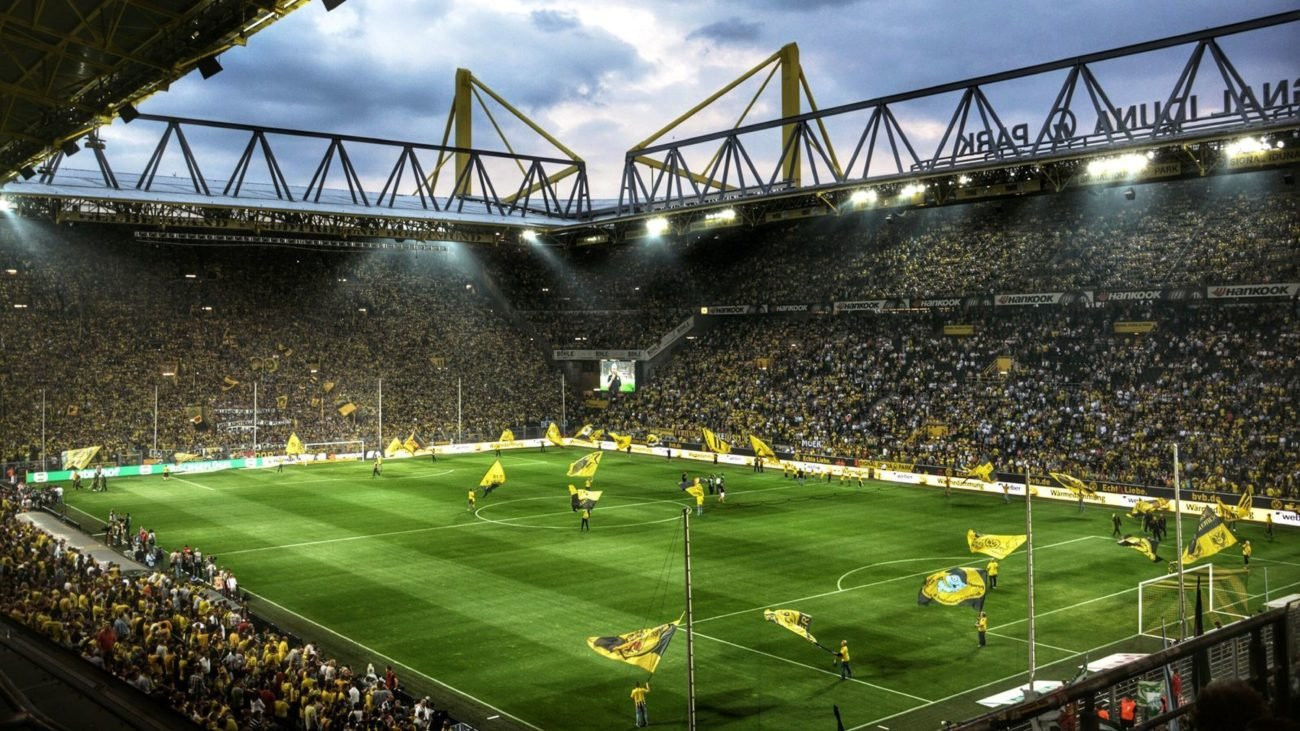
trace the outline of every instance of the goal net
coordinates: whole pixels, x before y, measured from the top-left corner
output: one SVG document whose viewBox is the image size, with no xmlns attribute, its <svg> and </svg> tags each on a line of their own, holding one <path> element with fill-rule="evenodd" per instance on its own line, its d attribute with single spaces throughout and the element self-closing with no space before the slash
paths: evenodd
<svg viewBox="0 0 1300 731">
<path fill-rule="evenodd" d="M 1185 634 L 1180 627 L 1180 616 L 1185 616 L 1187 623 L 1187 635 L 1191 633 L 1194 621 L 1198 580 L 1202 597 L 1203 621 L 1207 629 L 1216 620 L 1226 623 L 1249 616 L 1248 602 L 1250 597 L 1246 584 L 1249 573 L 1244 569 L 1231 569 L 1208 564 L 1184 568 L 1181 596 L 1182 608 L 1180 614 L 1180 593 L 1177 573 L 1140 582 L 1138 586 L 1138 619 L 1140 636 L 1180 638 Z"/>
<path fill-rule="evenodd" d="M 308 442 L 303 444 L 305 451 L 303 456 L 307 459 L 314 459 L 316 455 L 335 455 L 341 458 L 345 456 L 353 458 L 359 458 L 366 453 L 366 446 L 364 440 L 344 440 L 342 441 L 318 442 Z M 282 452 L 285 447 L 281 447 Z"/>
</svg>

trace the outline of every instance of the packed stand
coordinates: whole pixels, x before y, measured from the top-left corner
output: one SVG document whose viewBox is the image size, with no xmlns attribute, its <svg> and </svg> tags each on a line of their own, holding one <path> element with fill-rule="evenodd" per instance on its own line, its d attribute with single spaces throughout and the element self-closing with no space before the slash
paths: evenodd
<svg viewBox="0 0 1300 731">
<path fill-rule="evenodd" d="M 451 720 L 424 698 L 412 704 L 404 697 L 398 677 L 390 665 L 381 675 L 372 665 L 362 672 L 321 654 L 311 642 L 303 644 L 254 624 L 235 591 L 222 597 L 208 590 L 211 584 L 185 572 L 127 575 L 115 564 L 102 565 L 17 516 L 13 491 L 5 490 L 0 507 L 0 608 L 6 615 L 176 710 L 195 724 L 208 729 L 398 729 L 414 731 L 450 728 Z M 189 566 L 202 574 L 210 563 L 198 558 Z"/>
<path fill-rule="evenodd" d="M 1026 308 L 957 314 L 856 314 L 802 318 L 728 318 L 694 340 L 654 380 L 587 419 L 622 433 L 673 430 L 696 433 L 705 426 L 743 444 L 749 432 L 801 451 L 926 464 L 967 466 L 990 460 L 1005 470 L 1065 470 L 1085 477 L 1144 484 L 1172 483 L 1167 445 L 1180 442 L 1188 480 L 1198 489 L 1300 496 L 1300 467 L 1291 456 L 1300 436 L 1300 318 L 1290 303 L 1257 306 L 1051 309 Z M 1146 335 L 1115 335 L 1112 323 L 1124 319 L 1155 320 L 1157 329 Z M 949 321 L 976 325 L 975 337 L 945 336 L 941 326 Z M 1004 377 L 992 369 L 999 355 L 1012 357 L 1014 366 Z"/>
<path fill-rule="evenodd" d="M 0 410 L 0 448 L 5 459 L 29 460 L 39 448 L 39 425 L 44 395 L 48 452 L 103 444 L 102 458 L 112 462 L 153 447 L 155 387 L 158 395 L 158 450 L 193 452 L 252 444 L 253 381 L 258 381 L 258 442 L 281 447 L 293 431 L 307 443 L 376 438 L 381 378 L 385 425 L 430 442 L 496 434 L 505 426 L 542 423 L 559 415 L 558 373 L 547 364 L 543 350 L 502 314 L 472 259 L 459 252 L 326 252 L 273 248 L 196 248 L 136 242 L 128 227 L 57 227 L 31 220 L 0 226 L 0 257 L 14 273 L 0 271 L 1 323 L 6 385 L 21 394 Z M 358 409 L 348 416 L 338 410 L 349 403 Z"/>
</svg>

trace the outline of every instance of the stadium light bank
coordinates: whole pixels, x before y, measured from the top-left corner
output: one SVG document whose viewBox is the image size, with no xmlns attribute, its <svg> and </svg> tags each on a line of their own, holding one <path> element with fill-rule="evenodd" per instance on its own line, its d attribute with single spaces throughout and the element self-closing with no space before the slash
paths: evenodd
<svg viewBox="0 0 1300 731">
<path fill-rule="evenodd" d="M 1094 159 L 1087 164 L 1087 171 L 1089 175 L 1096 177 L 1110 177 L 1120 175 L 1130 176 L 1139 174 L 1147 167 L 1150 161 L 1147 156 L 1139 154 L 1126 154 L 1117 156 Z"/>
<path fill-rule="evenodd" d="M 645 225 L 647 234 L 651 236 L 660 236 L 668 230 L 670 225 L 668 219 L 662 216 L 657 216 L 646 220 Z"/>
</svg>

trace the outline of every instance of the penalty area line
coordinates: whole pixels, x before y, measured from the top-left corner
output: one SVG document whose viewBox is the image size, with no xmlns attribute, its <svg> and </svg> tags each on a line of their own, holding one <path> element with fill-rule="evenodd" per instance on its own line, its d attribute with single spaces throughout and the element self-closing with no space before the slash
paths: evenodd
<svg viewBox="0 0 1300 731">
<path fill-rule="evenodd" d="M 859 731 L 919 710 L 943 703 L 992 686 L 1003 685 L 1027 674 L 1024 670 L 1017 673 L 967 689 L 927 703 L 864 723 L 847 729 L 847 731 Z M 1066 662 L 1080 656 L 1084 656 L 1105 647 L 1129 641 L 1140 635 L 1134 634 L 1127 637 L 1104 644 L 1082 652 L 1074 653 L 1055 662 Z"/>
<path fill-rule="evenodd" d="M 723 639 L 703 634 L 697 631 L 693 631 L 694 636 L 710 640 L 736 648 L 801 667 L 820 673 L 838 677 L 838 673 L 817 667 L 728 641 Z M 932 702 L 927 699 L 904 692 L 878 685 L 851 677 L 849 681 L 878 690 L 906 697 L 927 704 Z"/>
<path fill-rule="evenodd" d="M 422 672 L 415 668 L 352 639 L 319 622 L 294 611 L 266 597 L 241 588 L 244 592 L 265 602 L 292 616 L 296 617 L 378 657 L 391 662 L 413 673 L 499 714 L 507 717 L 529 728 L 543 731 L 540 727 L 488 703 L 447 683 Z"/>
</svg>

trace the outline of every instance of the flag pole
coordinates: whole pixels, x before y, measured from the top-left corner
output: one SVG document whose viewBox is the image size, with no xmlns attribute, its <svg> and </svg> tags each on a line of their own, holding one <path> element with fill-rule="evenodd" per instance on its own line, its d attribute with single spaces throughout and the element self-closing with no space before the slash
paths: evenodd
<svg viewBox="0 0 1300 731">
<path fill-rule="evenodd" d="M 1027 576 L 1027 598 L 1028 664 L 1029 674 L 1028 691 L 1025 695 L 1026 699 L 1034 697 L 1034 684 L 1036 672 L 1034 598 L 1033 539 L 1032 526 L 1032 507 L 1030 477 L 1030 472 L 1027 468 L 1025 475 L 1026 538 Z"/>
<path fill-rule="evenodd" d="M 257 422 L 258 400 L 258 382 L 254 380 L 253 387 L 253 412 L 252 416 L 253 428 L 253 436 L 252 440 L 253 446 L 253 456 L 256 457 L 257 447 Z"/>
<path fill-rule="evenodd" d="M 695 678 L 693 644 L 693 617 L 691 572 L 690 529 L 689 524 L 690 508 L 686 506 L 683 510 L 685 591 L 685 608 L 687 671 L 687 684 L 688 714 L 687 725 L 688 731 L 694 731 L 696 727 Z"/>
<path fill-rule="evenodd" d="M 378 380 L 378 441 L 380 452 L 385 448 L 385 444 L 383 436 L 383 405 L 382 376 Z"/>
<path fill-rule="evenodd" d="M 561 402 L 561 428 L 567 430 L 567 406 L 564 379 L 564 375 L 562 371 L 559 375 L 560 382 Z"/>
<path fill-rule="evenodd" d="M 154 396 L 153 443 L 152 451 L 157 453 L 158 433 L 158 412 L 159 392 L 158 385 L 155 383 Z"/>
<path fill-rule="evenodd" d="M 462 405 L 461 382 L 461 378 L 458 377 L 457 382 L 457 440 L 458 442 L 462 440 Z"/>
<path fill-rule="evenodd" d="M 1181 495 L 1179 452 L 1178 446 L 1176 442 L 1173 446 L 1174 474 L 1174 496 L 1176 531 L 1177 577 L 1179 601 L 1178 605 L 1179 613 L 1179 637 L 1184 640 L 1187 636 L 1184 576 Z"/>
</svg>

